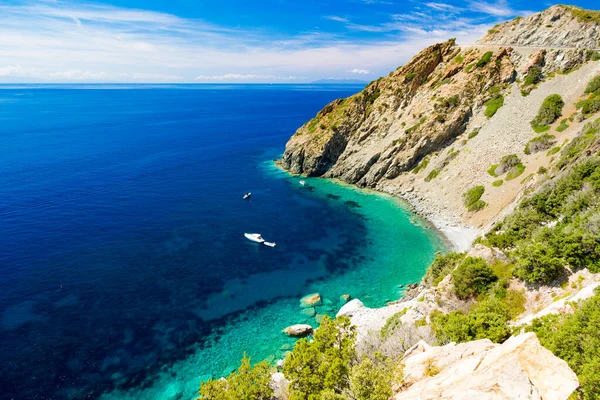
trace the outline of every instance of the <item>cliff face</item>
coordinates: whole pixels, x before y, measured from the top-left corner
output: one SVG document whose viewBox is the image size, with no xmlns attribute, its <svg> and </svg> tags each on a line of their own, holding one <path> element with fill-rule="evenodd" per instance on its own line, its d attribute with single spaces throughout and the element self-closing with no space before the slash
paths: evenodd
<svg viewBox="0 0 600 400">
<path fill-rule="evenodd" d="M 326 106 L 317 116 L 298 129 L 287 144 L 280 165 L 293 173 L 339 179 L 360 186 L 385 191 L 402 197 L 442 229 L 446 226 L 467 225 L 482 229 L 497 220 L 528 190 L 540 182 L 536 173 L 540 167 L 550 168 L 555 159 L 544 152 L 524 152 L 527 143 L 538 135 L 530 125 L 546 96 L 559 93 L 565 104 L 560 122 L 569 117 L 569 123 L 559 128 L 558 120 L 549 130 L 557 146 L 573 139 L 583 127 L 575 105 L 583 96 L 587 83 L 600 72 L 600 52 L 591 49 L 600 38 L 599 13 L 563 6 L 555 6 L 541 13 L 511 21 L 494 28 L 476 45 L 458 47 L 452 40 L 426 48 L 402 67 L 368 85 L 362 92 L 345 99 L 339 99 Z M 523 168 L 519 179 L 494 176 L 487 171 L 506 155 L 517 154 Z M 464 204 L 464 194 L 474 186 L 485 186 L 485 192 L 481 199 L 486 205 L 483 209 L 468 211 Z"/>
<path fill-rule="evenodd" d="M 566 48 L 571 47 L 594 49 L 600 49 L 600 12 L 585 10 L 574 6 L 556 5 L 544 11 L 525 18 L 518 17 L 511 21 L 495 26 L 477 43 L 500 45 Z"/>
<path fill-rule="evenodd" d="M 479 49 L 462 50 L 451 41 L 429 47 L 416 56 L 406 65 L 388 75 L 368 85 L 364 91 L 347 99 L 339 99 L 326 106 L 316 117 L 300 128 L 288 143 L 281 162 L 282 166 L 292 172 L 315 176 L 335 177 L 362 186 L 374 186 L 381 178 L 392 179 L 414 167 L 418 161 L 464 132 L 474 109 L 493 96 L 489 90 L 498 85 L 497 90 L 501 90 L 501 85 L 511 83 L 515 77 L 515 68 L 510 58 L 510 50 L 503 48 L 488 56 Z"/>
</svg>

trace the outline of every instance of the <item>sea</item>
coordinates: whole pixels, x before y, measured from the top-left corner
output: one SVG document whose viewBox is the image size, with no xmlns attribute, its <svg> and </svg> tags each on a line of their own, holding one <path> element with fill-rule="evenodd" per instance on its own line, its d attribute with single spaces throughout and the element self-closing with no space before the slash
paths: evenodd
<svg viewBox="0 0 600 400">
<path fill-rule="evenodd" d="M 273 363 L 293 347 L 294 340 L 281 333 L 290 324 L 306 323 L 316 327 L 322 315 L 334 316 L 344 302 L 342 294 L 361 299 L 367 307 L 379 307 L 401 297 L 405 285 L 419 281 L 437 252 L 447 248 L 436 232 L 411 212 L 405 204 L 390 196 L 319 178 L 301 179 L 278 169 L 274 162 L 283 152 L 288 138 L 327 103 L 362 90 L 361 85 L 221 85 L 0 85 L 0 399 L 195 399 L 201 381 L 229 375 L 246 353 L 255 362 L 265 359 Z M 300 307 L 301 296 L 320 292 L 323 303 L 308 311 Z M 246 240 L 243 233 L 259 233 L 277 246 L 272 248 Z M 252 192 L 250 200 L 241 198 L 245 192 Z"/>
</svg>

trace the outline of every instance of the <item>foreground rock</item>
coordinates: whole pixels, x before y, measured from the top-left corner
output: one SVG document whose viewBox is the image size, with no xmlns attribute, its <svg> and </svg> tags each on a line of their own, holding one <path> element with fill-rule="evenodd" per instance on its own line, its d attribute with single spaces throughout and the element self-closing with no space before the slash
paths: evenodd
<svg viewBox="0 0 600 400">
<path fill-rule="evenodd" d="M 541 345 L 534 333 L 526 333 L 509 339 L 501 345 L 493 343 L 487 339 L 460 344 L 452 343 L 442 347 L 432 347 L 421 341 L 407 352 L 403 361 L 405 381 L 408 388 L 395 396 L 395 400 L 412 399 L 469 399 L 488 400 L 495 399 L 565 400 L 580 385 L 576 376 L 564 360 L 559 359 Z"/>
<path fill-rule="evenodd" d="M 298 324 L 290 326 L 283 330 L 283 334 L 284 333 L 290 336 L 297 337 L 301 337 L 309 335 L 313 333 L 313 327 L 307 324 Z"/>
<path fill-rule="evenodd" d="M 365 307 L 363 303 L 358 299 L 353 299 L 341 307 L 337 314 L 336 313 L 336 318 L 342 316 L 351 317 L 359 310 Z"/>
</svg>

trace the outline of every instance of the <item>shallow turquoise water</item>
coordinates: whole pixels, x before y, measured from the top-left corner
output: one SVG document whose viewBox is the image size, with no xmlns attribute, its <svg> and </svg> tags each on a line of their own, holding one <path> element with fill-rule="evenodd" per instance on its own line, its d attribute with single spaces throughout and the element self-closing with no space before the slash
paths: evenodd
<svg viewBox="0 0 600 400">
<path fill-rule="evenodd" d="M 316 313 L 334 316 L 344 303 L 339 297 L 346 293 L 363 301 L 367 307 L 380 307 L 389 302 L 400 298 L 406 285 L 420 281 L 437 251 L 444 251 L 448 248 L 435 231 L 429 228 L 428 223 L 419 219 L 398 199 L 382 193 L 359 189 L 352 186 L 324 179 L 295 177 L 277 169 L 272 161 L 261 163 L 260 169 L 269 179 L 286 180 L 302 196 L 310 195 L 303 201 L 326 200 L 334 208 L 344 204 L 364 220 L 366 229 L 361 260 L 351 269 L 329 277 L 324 264 L 320 275 L 303 276 L 301 271 L 295 279 L 290 271 L 283 273 L 286 282 L 282 286 L 279 272 L 259 274 L 242 284 L 237 280 L 232 280 L 224 292 L 212 299 L 212 305 L 218 309 L 219 303 L 227 303 L 232 293 L 237 292 L 251 297 L 255 281 L 273 281 L 272 290 L 281 296 L 301 290 L 305 294 L 320 293 L 324 303 L 316 308 Z M 295 341 L 281 333 L 282 329 L 292 324 L 305 323 L 318 327 L 315 318 L 303 315 L 299 297 L 279 299 L 261 307 L 248 310 L 231 319 L 217 334 L 212 334 L 208 345 L 197 349 L 187 359 L 180 361 L 157 376 L 153 386 L 144 390 L 119 391 L 103 396 L 105 400 L 122 399 L 165 399 L 182 395 L 184 399 L 194 398 L 200 381 L 227 375 L 234 370 L 245 351 L 255 361 L 266 359 L 272 362 L 283 357 L 284 353 L 292 348 Z M 309 248 L 330 250 L 346 242 L 342 234 L 331 227 L 322 226 L 310 242 Z M 306 181 L 305 188 L 299 184 L 300 178 Z"/>
</svg>

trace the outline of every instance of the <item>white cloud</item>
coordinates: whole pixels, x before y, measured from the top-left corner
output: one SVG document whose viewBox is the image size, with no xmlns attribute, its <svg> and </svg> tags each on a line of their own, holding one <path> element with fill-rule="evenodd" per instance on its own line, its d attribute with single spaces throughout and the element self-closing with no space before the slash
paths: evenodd
<svg viewBox="0 0 600 400">
<path fill-rule="evenodd" d="M 349 21 L 348 19 L 343 17 L 337 16 L 326 16 L 323 18 L 330 20 L 338 22 L 348 23 Z"/>
<path fill-rule="evenodd" d="M 453 12 L 457 12 L 461 10 L 461 9 L 452 5 L 443 3 L 429 2 L 430 3 L 425 3 L 425 6 L 439 11 Z"/>
<path fill-rule="evenodd" d="M 511 8 L 510 8 L 506 1 L 500 1 L 494 3 L 490 3 L 482 1 L 477 1 L 471 2 L 469 8 L 473 11 L 500 17 L 507 17 L 515 15 L 517 13 Z"/>
<path fill-rule="evenodd" d="M 370 72 L 369 70 L 365 69 L 358 69 L 356 68 L 349 71 L 350 72 L 354 74 L 369 74 Z"/>
<path fill-rule="evenodd" d="M 460 43 L 471 43 L 489 28 L 489 24 L 462 18 L 437 19 L 433 25 L 431 15 L 421 12 L 374 26 L 354 24 L 344 17 L 332 16 L 326 18 L 342 23 L 350 29 L 383 34 L 377 39 L 352 41 L 340 34 L 315 31 L 288 36 L 276 35 L 270 32 L 234 30 L 198 20 L 185 19 L 168 14 L 109 6 L 62 3 L 47 3 L 0 4 L 0 81 L 18 78 L 52 82 L 69 81 L 161 82 L 223 81 L 280 82 L 310 81 L 327 76 L 348 77 L 361 71 L 383 75 L 394 69 L 426 46 L 451 37 L 456 37 Z"/>
</svg>

